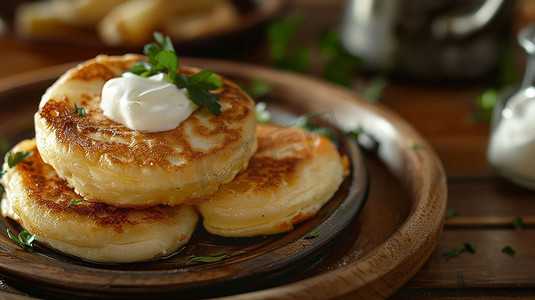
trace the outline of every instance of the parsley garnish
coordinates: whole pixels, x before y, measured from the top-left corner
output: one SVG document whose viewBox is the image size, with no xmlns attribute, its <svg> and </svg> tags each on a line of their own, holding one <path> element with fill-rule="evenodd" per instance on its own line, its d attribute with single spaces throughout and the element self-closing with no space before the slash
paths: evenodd
<svg viewBox="0 0 535 300">
<path fill-rule="evenodd" d="M 356 130 L 350 130 L 345 132 L 346 135 L 358 142 L 359 136 L 361 134 L 364 132 L 363 128 L 359 126 Z"/>
<path fill-rule="evenodd" d="M 8 160 L 7 160 L 9 168 L 12 168 L 29 157 L 31 157 L 34 153 L 30 151 L 28 152 L 17 152 L 14 154 L 11 152 L 8 153 Z M 27 162 L 28 165 L 30 165 L 33 163 L 31 162 Z"/>
<path fill-rule="evenodd" d="M 315 230 L 317 231 L 314 231 L 308 234 L 303 237 L 305 239 L 312 239 L 318 237 L 320 235 L 320 231 L 319 230 Z"/>
<path fill-rule="evenodd" d="M 475 253 L 477 249 L 477 244 L 473 243 L 465 243 L 465 246 L 467 250 L 471 253 Z"/>
<path fill-rule="evenodd" d="M 191 256 L 189 260 L 186 263 L 196 262 L 209 263 L 217 262 L 227 257 L 227 254 L 223 254 L 219 256 L 200 257 L 202 256 Z"/>
<path fill-rule="evenodd" d="M 451 250 L 442 254 L 443 258 L 444 256 L 447 261 L 451 258 L 459 256 L 462 252 L 467 251 L 471 253 L 475 253 L 478 246 L 474 243 L 464 243 L 464 244 L 454 248 Z"/>
<path fill-rule="evenodd" d="M 513 256 L 517 252 L 514 249 L 509 246 L 507 246 L 502 249 L 502 253 L 509 254 L 507 255 Z"/>
<path fill-rule="evenodd" d="M 458 215 L 458 210 L 453 208 L 450 208 L 446 210 L 446 220 L 450 219 Z"/>
<path fill-rule="evenodd" d="M 295 14 L 286 19 L 277 19 L 270 24 L 267 29 L 267 35 L 269 43 L 269 53 L 272 64 L 276 67 L 302 73 L 307 72 L 310 66 L 310 50 L 305 46 L 301 46 L 296 49 L 292 46 L 292 42 L 305 18 L 305 16 L 301 14 Z"/>
<path fill-rule="evenodd" d="M 513 225 L 515 229 L 515 230 L 519 231 L 523 230 L 523 221 L 521 217 L 518 217 L 514 219 L 512 225 L 513 223 Z"/>
<path fill-rule="evenodd" d="M 372 78 L 369 82 L 363 94 L 364 98 L 369 101 L 371 102 L 375 102 L 379 101 L 383 93 L 383 92 L 388 85 L 389 83 L 387 78 L 382 75 L 377 75 Z"/>
<path fill-rule="evenodd" d="M 256 99 L 260 98 L 264 96 L 272 90 L 272 85 L 269 83 L 265 81 L 260 78 L 254 77 L 251 81 L 249 86 L 247 86 L 241 85 L 242 90 L 244 90 L 251 98 Z"/>
<path fill-rule="evenodd" d="M 204 106 L 217 116 L 221 114 L 221 106 L 218 102 L 220 98 L 206 90 L 214 90 L 220 88 L 222 84 L 221 80 L 211 72 L 204 70 L 190 76 L 182 75 L 178 74 L 179 66 L 179 60 L 169 37 L 164 37 L 161 33 L 155 32 L 154 37 L 157 43 L 151 43 L 144 46 L 144 53 L 148 58 L 148 62 L 144 61 L 140 61 L 129 70 L 127 71 L 138 75 L 142 77 L 148 77 L 160 73 L 166 74 L 166 79 L 171 83 L 175 84 L 178 88 L 187 90 L 186 96 L 194 103 L 198 106 Z"/>
<path fill-rule="evenodd" d="M 82 199 L 80 200 L 72 199 L 70 203 L 69 203 L 67 207 L 69 207 L 74 205 L 78 205 L 82 203 L 83 202 L 84 202 L 86 201 Z"/>
<path fill-rule="evenodd" d="M 79 115 L 84 116 L 87 114 L 84 108 L 82 107 L 78 107 L 76 103 L 74 105 L 75 110 Z"/>
<path fill-rule="evenodd" d="M 343 45 L 338 30 L 331 28 L 322 32 L 319 37 L 319 42 L 318 49 L 319 53 L 325 60 L 325 65 L 322 72 L 322 77 L 326 80 L 346 87 L 350 87 L 352 83 L 352 79 L 354 74 L 361 69 L 362 63 L 362 59 L 349 53 Z"/>
<path fill-rule="evenodd" d="M 4 177 L 2 176 L 4 175 L 8 172 L 4 170 L 1 170 L 0 173 L 0 178 Z"/>
<path fill-rule="evenodd" d="M 13 234 L 10 230 L 11 229 L 7 229 L 7 233 L 10 239 L 20 246 L 22 249 L 26 250 L 31 249 L 33 248 L 33 244 L 35 240 L 35 234 L 31 234 L 25 230 L 22 230 L 18 235 L 18 237 Z"/>
<path fill-rule="evenodd" d="M 411 145 L 411 148 L 414 150 L 418 150 L 422 149 L 422 146 L 420 144 L 414 143 Z"/>
<path fill-rule="evenodd" d="M 295 120 L 295 126 L 298 127 L 305 129 L 310 132 L 317 134 L 322 135 L 328 138 L 332 141 L 335 142 L 336 140 L 336 136 L 334 132 L 327 128 L 313 124 L 309 122 L 309 118 L 305 116 L 301 116 Z"/>
<path fill-rule="evenodd" d="M 477 100 L 478 111 L 474 115 L 475 121 L 482 122 L 489 122 L 492 117 L 492 112 L 495 106 L 499 99 L 499 93 L 497 88 L 489 88 L 484 90 Z"/>
</svg>

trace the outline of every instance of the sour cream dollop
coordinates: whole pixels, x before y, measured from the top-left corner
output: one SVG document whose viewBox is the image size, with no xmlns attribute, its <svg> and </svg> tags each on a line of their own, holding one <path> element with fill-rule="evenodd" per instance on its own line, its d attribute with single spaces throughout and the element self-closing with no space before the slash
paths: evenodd
<svg viewBox="0 0 535 300">
<path fill-rule="evenodd" d="M 133 130 L 151 132 L 167 131 L 178 127 L 180 123 L 187 119 L 198 107 L 186 97 L 186 89 L 178 89 L 175 85 L 168 82 L 162 73 L 145 78 L 129 72 L 125 72 L 122 76 L 108 80 L 103 87 L 100 106 L 106 116 L 113 121 L 124 125 Z"/>
</svg>

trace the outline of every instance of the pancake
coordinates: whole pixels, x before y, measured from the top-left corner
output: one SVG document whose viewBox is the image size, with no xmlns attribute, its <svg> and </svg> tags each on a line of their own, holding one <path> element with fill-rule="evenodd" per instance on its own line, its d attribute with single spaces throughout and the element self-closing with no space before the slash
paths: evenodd
<svg viewBox="0 0 535 300">
<path fill-rule="evenodd" d="M 89 199 L 97 199 L 104 203 L 119 206 L 147 206 L 160 204 L 173 205 L 185 203 L 186 199 L 213 193 L 220 184 L 230 182 L 238 172 L 244 169 L 256 149 L 254 101 L 236 85 L 226 78 L 221 77 L 224 86 L 213 92 L 219 96 L 222 108 L 219 116 L 213 115 L 208 109 L 201 107 L 175 129 L 159 132 L 143 132 L 132 130 L 107 118 L 99 107 L 102 87 L 107 80 L 119 76 L 145 56 L 133 55 L 111 57 L 99 56 L 68 71 L 43 94 L 39 110 L 35 115 L 36 140 L 38 148 L 45 162 L 53 166 L 61 178 L 66 179 L 76 192 Z M 190 75 L 200 70 L 182 66 L 180 73 Z M 87 114 L 83 117 L 75 111 L 74 104 L 84 108 Z"/>
<path fill-rule="evenodd" d="M 2 201 L 2 214 L 16 220 L 29 232 L 36 235 L 37 240 L 59 251 L 91 261 L 102 262 L 121 263 L 141 261 L 171 254 L 188 242 L 196 227 L 198 215 L 194 208 L 186 205 L 176 206 L 155 206 L 143 209 L 127 208 L 119 208 L 100 203 L 94 203 L 85 201 L 75 205 L 69 205 L 71 201 L 83 199 L 70 188 L 65 180 L 59 178 L 51 166 L 43 162 L 35 144 L 35 140 L 24 140 L 11 151 L 31 151 L 35 154 L 10 169 L 6 162 L 2 168 L 7 171 L 1 181 L 5 188 L 5 197 Z"/>
<path fill-rule="evenodd" d="M 248 168 L 230 183 L 221 186 L 215 194 L 198 200 L 202 203 L 196 207 L 204 219 L 203 224 L 208 232 L 225 237 L 246 237 L 275 234 L 292 230 L 295 224 L 313 217 L 338 189 L 348 171 L 348 159 L 340 155 L 336 147 L 328 138 L 308 132 L 300 128 L 288 128 L 257 124 L 258 150 L 250 160 Z"/>
</svg>

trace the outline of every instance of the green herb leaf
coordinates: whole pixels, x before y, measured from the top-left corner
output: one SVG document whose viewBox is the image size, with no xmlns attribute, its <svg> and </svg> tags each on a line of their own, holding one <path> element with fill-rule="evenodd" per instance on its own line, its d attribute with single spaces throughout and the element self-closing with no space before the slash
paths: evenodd
<svg viewBox="0 0 535 300">
<path fill-rule="evenodd" d="M 138 61 L 132 68 L 127 71 L 133 73 L 137 75 L 140 75 L 144 73 L 149 70 L 150 70 L 150 66 L 147 62 L 143 61 Z"/>
<path fill-rule="evenodd" d="M 172 79 L 174 79 L 177 75 L 179 65 L 179 61 L 177 55 L 173 52 L 165 50 L 160 51 L 156 56 L 156 60 L 158 61 L 159 66 L 162 66 L 161 67 L 157 69 L 167 69 L 168 71 L 167 75 Z"/>
<path fill-rule="evenodd" d="M 326 61 L 323 71 L 322 77 L 328 81 L 344 86 L 349 87 L 351 86 L 353 75 L 362 67 L 362 59 L 349 53 L 342 44 L 338 29 L 331 28 L 331 29 L 326 30 L 320 34 L 318 49 L 320 54 Z"/>
<path fill-rule="evenodd" d="M 169 37 L 167 37 L 155 31 L 154 36 L 156 43 L 151 43 L 144 46 L 144 53 L 148 58 L 149 62 L 139 62 L 128 71 L 143 77 L 149 77 L 156 74 L 161 73 L 165 74 L 165 79 L 174 84 L 180 89 L 187 89 L 186 96 L 194 103 L 199 106 L 204 106 L 217 116 L 221 114 L 221 105 L 217 102 L 221 100 L 217 95 L 207 92 L 207 90 L 214 90 L 219 88 L 223 85 L 221 79 L 209 71 L 202 71 L 189 76 L 178 74 L 179 66 L 179 60 Z"/>
<path fill-rule="evenodd" d="M 498 90 L 494 88 L 490 88 L 485 90 L 484 90 L 477 100 L 477 105 L 478 109 L 473 115 L 473 120 L 476 122 L 489 122 L 491 119 L 493 110 L 499 98 Z"/>
<path fill-rule="evenodd" d="M 467 250 L 471 253 L 475 253 L 477 249 L 477 244 L 473 243 L 466 243 L 464 244 Z"/>
<path fill-rule="evenodd" d="M 423 148 L 422 147 L 420 144 L 414 143 L 411 145 L 411 149 L 415 150 L 419 150 Z"/>
<path fill-rule="evenodd" d="M 8 172 L 4 170 L 1 170 L 0 173 L 0 178 L 4 177 L 2 176 L 4 175 Z"/>
<path fill-rule="evenodd" d="M 446 220 L 450 219 L 458 215 L 458 210 L 453 208 L 450 208 L 446 210 Z"/>
<path fill-rule="evenodd" d="M 79 115 L 84 116 L 87 114 L 84 108 L 82 107 L 78 107 L 76 103 L 74 105 L 75 110 Z"/>
<path fill-rule="evenodd" d="M 189 76 L 188 81 L 190 86 L 192 86 L 205 90 L 214 90 L 220 88 L 222 85 L 222 81 L 216 76 L 212 72 L 205 70 L 203 70 L 191 76 Z"/>
<path fill-rule="evenodd" d="M 502 253 L 509 254 L 507 255 L 513 256 L 517 252 L 514 249 L 509 246 L 505 246 L 507 247 L 502 248 Z"/>
<path fill-rule="evenodd" d="M 189 260 L 186 262 L 187 264 L 192 262 L 211 263 L 220 261 L 227 257 L 227 254 L 223 254 L 219 256 L 204 257 L 196 256 L 191 256 Z"/>
<path fill-rule="evenodd" d="M 86 201 L 82 199 L 78 200 L 74 199 L 72 199 L 70 203 L 69 203 L 67 207 L 73 206 L 74 205 L 78 205 Z"/>
<path fill-rule="evenodd" d="M 242 85 L 239 86 L 252 98 L 256 100 L 264 96 L 270 91 L 272 90 L 272 85 L 261 79 L 257 77 L 253 78 L 248 86 Z"/>
<path fill-rule="evenodd" d="M 318 237 L 320 235 L 320 231 L 318 230 L 311 232 L 303 237 L 305 239 L 312 239 Z"/>
<path fill-rule="evenodd" d="M 459 256 L 462 252 L 466 251 L 466 248 L 464 244 L 454 248 L 449 251 L 442 254 L 442 256 L 446 258 L 446 260 L 448 260 L 454 257 L 455 257 Z"/>
<path fill-rule="evenodd" d="M 293 40 L 304 19 L 304 15 L 300 14 L 296 14 L 286 19 L 278 19 L 272 22 L 268 27 L 267 33 L 269 44 L 269 51 L 271 62 L 276 67 L 302 73 L 307 71 L 309 69 L 310 59 L 309 49 L 303 46 L 294 51 L 291 46 Z"/>
<path fill-rule="evenodd" d="M 203 105 L 211 111 L 215 116 L 220 115 L 221 111 L 221 105 L 216 101 L 220 99 L 215 95 L 205 91 L 199 88 L 191 85 L 188 89 L 189 93 L 188 93 L 191 100 L 197 105 Z"/>
<path fill-rule="evenodd" d="M 515 230 L 519 231 L 523 230 L 523 221 L 521 217 L 518 217 L 514 219 L 512 224 L 515 229 Z"/>
<path fill-rule="evenodd" d="M 263 102 L 258 102 L 255 107 L 255 115 L 257 123 L 269 123 L 271 118 L 271 116 L 270 112 L 266 110 L 266 104 Z"/>
<path fill-rule="evenodd" d="M 9 168 L 13 168 L 15 166 L 19 163 L 32 156 L 34 153 L 30 151 L 26 152 L 17 152 L 14 154 L 11 152 L 8 153 L 8 160 L 7 160 Z M 31 165 L 31 163 L 28 164 Z"/>
<path fill-rule="evenodd" d="M 334 29 L 327 29 L 320 33 L 319 38 L 318 48 L 319 54 L 323 57 L 327 59 L 332 59 L 336 57 L 339 53 L 340 49 L 344 49 L 341 46 L 340 36 L 338 31 Z"/>
<path fill-rule="evenodd" d="M 358 127 L 357 129 L 348 131 L 345 132 L 346 135 L 358 142 L 359 135 L 363 133 L 364 131 L 362 127 Z"/>
<path fill-rule="evenodd" d="M 173 45 L 171 40 L 170 37 L 166 36 L 159 32 L 154 32 L 153 34 L 154 38 L 158 44 L 162 46 L 162 49 L 167 51 L 176 52 Z"/>
<path fill-rule="evenodd" d="M 189 77 L 189 81 L 190 85 L 197 85 L 201 83 L 206 80 L 214 74 L 210 71 L 204 70 L 201 71 Z"/>
<path fill-rule="evenodd" d="M 18 245 L 24 250 L 32 249 L 33 248 L 33 244 L 35 240 L 35 234 L 33 235 L 26 231 L 27 230 L 22 230 L 17 237 L 9 230 L 11 229 L 7 229 L 7 233 L 10 239 Z"/>
<path fill-rule="evenodd" d="M 366 99 L 372 102 L 376 102 L 379 101 L 382 95 L 384 90 L 388 85 L 389 83 L 387 78 L 382 75 L 377 75 L 372 78 L 368 84 L 363 94 L 365 99 Z"/>
<path fill-rule="evenodd" d="M 295 124 L 296 127 L 300 127 L 307 130 L 307 131 L 321 135 L 322 135 L 330 139 L 331 141 L 336 142 L 336 137 L 335 133 L 327 128 L 316 125 L 309 122 L 307 117 L 300 117 L 296 119 Z"/>
<path fill-rule="evenodd" d="M 451 258 L 459 256 L 462 252 L 467 251 L 471 253 L 475 253 L 477 249 L 477 245 L 474 243 L 463 243 L 465 244 L 456 247 L 449 251 L 442 254 L 443 258 L 444 256 L 446 260 L 452 259 Z"/>
</svg>

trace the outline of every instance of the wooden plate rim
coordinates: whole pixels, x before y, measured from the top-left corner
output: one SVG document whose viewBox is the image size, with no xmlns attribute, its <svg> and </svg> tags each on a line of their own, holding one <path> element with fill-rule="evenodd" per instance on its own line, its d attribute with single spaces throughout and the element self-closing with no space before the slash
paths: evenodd
<svg viewBox="0 0 535 300">
<path fill-rule="evenodd" d="M 396 145 L 411 145 L 416 143 L 422 146 L 422 151 L 415 151 L 409 147 L 401 148 L 398 154 L 402 161 L 401 166 L 381 157 L 392 172 L 408 190 L 411 200 L 410 213 L 402 224 L 392 235 L 370 252 L 357 260 L 337 269 L 300 281 L 259 291 L 229 296 L 224 299 L 292 298 L 325 299 L 351 295 L 358 298 L 384 298 L 392 294 L 414 275 L 430 255 L 434 248 L 442 231 L 446 207 L 447 192 L 445 171 L 437 155 L 428 142 L 405 121 L 396 114 L 383 106 L 369 103 L 355 92 L 310 77 L 248 64 L 210 59 L 192 58 L 180 58 L 184 64 L 193 65 L 221 72 L 230 76 L 248 74 L 251 78 L 256 77 L 266 79 L 286 91 L 299 87 L 316 86 L 316 93 L 328 93 L 336 104 L 342 105 L 342 109 L 358 110 L 371 115 L 375 121 L 380 120 L 391 126 L 400 137 L 394 141 Z M 19 87 L 40 80 L 46 76 L 57 76 L 75 64 L 69 63 L 7 78 L 0 81 L 0 90 Z M 355 126 L 355 122 L 344 118 L 340 121 L 341 127 Z M 376 135 L 378 143 L 389 142 L 391 136 L 383 137 Z M 302 95 L 313 91 L 304 89 L 296 94 Z M 366 119 L 361 124 L 366 129 Z M 389 259 L 384 258 L 389 255 Z"/>
</svg>

